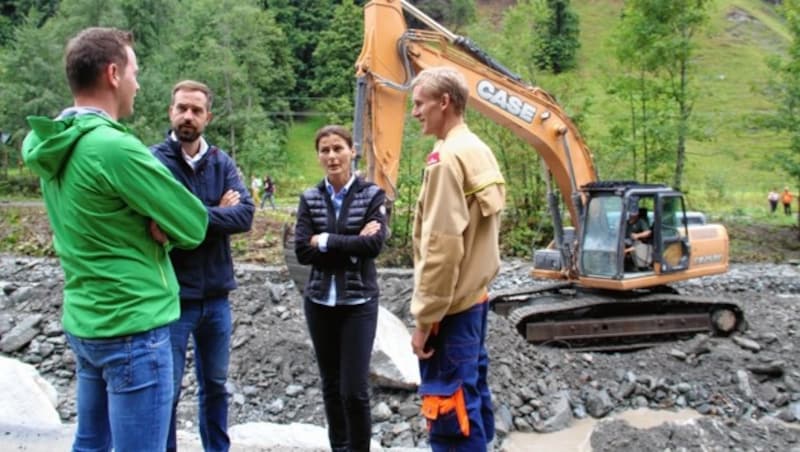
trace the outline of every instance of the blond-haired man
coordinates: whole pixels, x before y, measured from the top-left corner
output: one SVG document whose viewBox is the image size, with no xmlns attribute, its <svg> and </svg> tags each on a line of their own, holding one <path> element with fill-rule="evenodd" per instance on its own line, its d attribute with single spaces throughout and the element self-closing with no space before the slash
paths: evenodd
<svg viewBox="0 0 800 452">
<path fill-rule="evenodd" d="M 423 134 L 436 136 L 439 140 L 428 157 L 422 187 L 417 201 L 413 236 L 415 288 L 410 308 L 417 324 L 412 336 L 412 349 L 420 359 L 422 412 L 429 422 L 430 444 L 434 451 L 485 451 L 494 434 L 494 418 L 487 380 L 488 360 L 485 344 L 489 284 L 498 271 L 500 263 L 498 239 L 501 213 L 505 201 L 505 183 L 493 153 L 465 124 L 464 115 L 469 91 L 462 74 L 452 69 L 442 67 L 424 70 L 413 79 L 413 116 L 421 122 Z"/>
</svg>

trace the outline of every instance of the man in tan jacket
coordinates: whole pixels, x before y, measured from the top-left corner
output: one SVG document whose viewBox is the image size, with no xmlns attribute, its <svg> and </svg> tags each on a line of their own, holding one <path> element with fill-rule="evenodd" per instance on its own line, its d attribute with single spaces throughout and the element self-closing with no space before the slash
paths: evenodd
<svg viewBox="0 0 800 452">
<path fill-rule="evenodd" d="M 436 136 L 438 140 L 428 158 L 420 194 L 417 200 L 413 238 L 415 287 L 410 309 L 417 324 L 412 336 L 412 349 L 420 359 L 422 412 L 428 421 L 432 450 L 485 451 L 494 434 L 494 419 L 487 380 L 488 356 L 485 347 L 488 285 L 498 272 L 500 261 L 498 241 L 501 212 L 505 201 L 505 182 L 493 153 L 464 123 L 464 113 L 469 92 L 463 76 L 455 70 L 447 68 L 432 68 L 421 72 L 413 81 L 413 116 L 421 122 L 423 134 Z"/>
</svg>

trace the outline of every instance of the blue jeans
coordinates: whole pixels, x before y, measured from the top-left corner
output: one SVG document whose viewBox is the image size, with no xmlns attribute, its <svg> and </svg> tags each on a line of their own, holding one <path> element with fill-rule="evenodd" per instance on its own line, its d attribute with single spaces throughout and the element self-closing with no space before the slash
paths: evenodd
<svg viewBox="0 0 800 452">
<path fill-rule="evenodd" d="M 198 383 L 198 421 L 201 440 L 205 451 L 229 451 L 230 441 L 227 432 L 228 406 L 228 395 L 225 385 L 227 377 L 230 353 L 230 342 L 232 331 L 231 310 L 227 296 L 200 300 L 181 300 L 181 318 L 170 326 L 173 359 L 174 379 L 174 398 L 167 447 L 168 451 L 176 451 L 176 408 L 180 398 L 181 384 L 185 366 L 186 354 L 189 336 L 193 336 L 195 369 Z"/>
<path fill-rule="evenodd" d="M 173 390 L 173 368 L 168 326 L 132 335 L 106 339 L 82 339 L 66 333 L 67 340 L 76 356 L 78 381 L 77 386 L 77 409 L 78 423 L 72 451 L 109 451 L 113 448 L 116 452 L 139 451 L 163 451 L 167 436 Z"/>
<path fill-rule="evenodd" d="M 273 210 L 275 210 L 276 209 L 273 198 L 273 194 L 271 193 L 264 193 L 264 194 L 260 202 L 260 208 L 262 208 L 263 209 L 265 204 L 268 199 Z"/>
<path fill-rule="evenodd" d="M 429 443 L 433 452 L 479 452 L 487 450 L 487 444 L 495 437 L 494 416 L 490 392 L 487 380 L 489 360 L 485 345 L 489 302 L 482 302 L 463 312 L 446 316 L 441 320 L 437 334 L 431 334 L 425 348 L 434 350 L 434 354 L 428 359 L 420 360 L 421 383 L 418 391 L 421 396 L 451 397 L 461 389 L 469 425 L 469 436 L 465 435 L 460 425 L 456 410 L 441 414 L 433 421 L 429 420 Z"/>
</svg>

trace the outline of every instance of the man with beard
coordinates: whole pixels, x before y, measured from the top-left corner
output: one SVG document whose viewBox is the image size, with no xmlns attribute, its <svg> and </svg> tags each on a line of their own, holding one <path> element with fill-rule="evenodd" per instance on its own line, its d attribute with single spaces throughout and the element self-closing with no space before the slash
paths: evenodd
<svg viewBox="0 0 800 452">
<path fill-rule="evenodd" d="M 208 212 L 209 225 L 205 239 L 199 247 L 190 251 L 175 249 L 169 254 L 180 285 L 181 316 L 170 328 L 174 367 L 174 396 L 170 429 L 166 451 L 176 451 L 176 410 L 179 399 L 189 336 L 193 336 L 195 368 L 198 382 L 199 422 L 200 435 L 205 451 L 228 451 L 230 444 L 227 429 L 228 402 L 226 386 L 232 328 L 231 312 L 228 295 L 236 286 L 228 235 L 248 231 L 251 227 L 255 207 L 237 172 L 235 162 L 222 150 L 207 143 L 202 134 L 211 119 L 212 92 L 205 84 L 185 79 L 174 86 L 169 111 L 171 127 L 164 142 L 150 147 L 155 156 L 170 169 L 174 176 L 202 201 Z"/>
</svg>

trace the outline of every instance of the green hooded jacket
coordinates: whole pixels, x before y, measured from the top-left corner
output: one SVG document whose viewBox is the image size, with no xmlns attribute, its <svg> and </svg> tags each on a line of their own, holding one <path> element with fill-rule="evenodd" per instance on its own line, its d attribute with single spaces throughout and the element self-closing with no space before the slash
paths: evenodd
<svg viewBox="0 0 800 452">
<path fill-rule="evenodd" d="M 40 177 L 45 204 L 54 235 L 54 247 L 65 273 L 62 327 L 72 335 L 83 338 L 105 338 L 134 334 L 168 324 L 179 317 L 178 284 L 168 255 L 169 247 L 194 248 L 204 240 L 208 221 L 207 210 L 199 200 L 182 185 L 173 176 L 127 128 L 99 111 L 73 108 L 66 110 L 57 120 L 41 117 L 28 117 L 32 130 L 24 140 L 22 152 L 25 163 Z M 151 218 L 170 239 L 167 245 L 158 244 L 148 232 Z"/>
</svg>

